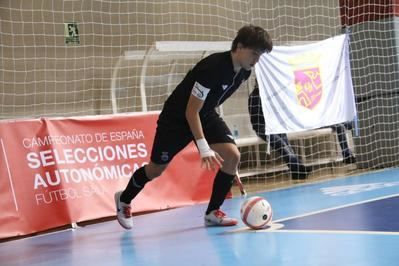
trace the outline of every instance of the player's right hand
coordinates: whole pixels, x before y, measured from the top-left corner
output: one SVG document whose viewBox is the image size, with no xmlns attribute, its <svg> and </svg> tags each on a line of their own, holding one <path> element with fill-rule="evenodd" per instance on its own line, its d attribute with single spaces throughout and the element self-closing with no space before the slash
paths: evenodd
<svg viewBox="0 0 399 266">
<path fill-rule="evenodd" d="M 207 142 L 203 137 L 202 139 L 200 139 L 196 140 L 197 145 L 200 155 L 202 162 L 201 161 L 201 166 L 202 168 L 206 168 L 208 170 L 215 170 L 217 166 L 221 167 L 222 165 L 223 160 L 221 156 L 210 148 Z"/>
<path fill-rule="evenodd" d="M 214 171 L 218 168 L 216 167 L 222 167 L 223 159 L 218 153 L 212 150 L 210 150 L 209 156 L 206 156 L 202 157 L 201 155 L 201 168 L 205 168 L 205 169 Z"/>
</svg>

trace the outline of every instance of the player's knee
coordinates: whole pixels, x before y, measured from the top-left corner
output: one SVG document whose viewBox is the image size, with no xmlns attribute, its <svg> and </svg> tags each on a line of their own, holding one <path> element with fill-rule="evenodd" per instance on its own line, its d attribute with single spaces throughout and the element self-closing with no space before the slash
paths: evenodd
<svg viewBox="0 0 399 266">
<path fill-rule="evenodd" d="M 238 165 L 240 161 L 241 157 L 241 154 L 238 149 L 236 150 L 235 150 L 233 154 L 233 158 L 234 164 Z"/>
<path fill-rule="evenodd" d="M 237 150 L 239 149 L 234 149 L 225 154 L 224 163 L 222 164 L 227 164 L 226 167 L 228 164 L 228 167 L 233 169 L 237 168 L 238 165 L 240 161 L 240 156 L 241 158 L 240 152 Z"/>
<path fill-rule="evenodd" d="M 240 161 L 240 153 L 236 145 L 229 143 L 225 143 L 221 144 L 215 144 L 211 145 L 211 148 L 219 154 L 223 159 L 222 168 L 220 169 L 227 173 L 231 174 L 235 174 L 237 170 L 238 165 Z"/>
</svg>

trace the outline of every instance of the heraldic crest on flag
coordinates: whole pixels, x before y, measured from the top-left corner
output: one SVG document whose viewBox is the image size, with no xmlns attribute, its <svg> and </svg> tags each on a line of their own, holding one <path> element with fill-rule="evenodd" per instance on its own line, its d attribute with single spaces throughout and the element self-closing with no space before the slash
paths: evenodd
<svg viewBox="0 0 399 266">
<path fill-rule="evenodd" d="M 297 70 L 294 72 L 295 76 L 295 85 L 297 94 L 298 102 L 303 106 L 310 109 L 314 108 L 320 100 L 322 93 L 322 85 L 320 76 L 320 72 L 319 68 L 308 68 L 310 69 Z"/>
<path fill-rule="evenodd" d="M 312 53 L 308 54 L 300 55 L 301 56 L 292 58 L 289 62 L 293 69 L 295 80 L 294 79 L 298 102 L 298 103 L 305 107 L 309 109 L 313 109 L 319 102 L 321 98 L 322 94 L 322 83 L 320 73 L 319 60 L 321 55 Z"/>
<path fill-rule="evenodd" d="M 263 111 L 266 123 L 266 134 L 271 134 L 295 132 L 329 126 L 353 120 L 356 114 L 356 110 L 350 69 L 348 36 L 340 35 L 325 40 L 304 45 L 290 46 L 276 46 L 270 54 L 263 54 L 255 66 L 255 70 L 260 90 Z"/>
</svg>

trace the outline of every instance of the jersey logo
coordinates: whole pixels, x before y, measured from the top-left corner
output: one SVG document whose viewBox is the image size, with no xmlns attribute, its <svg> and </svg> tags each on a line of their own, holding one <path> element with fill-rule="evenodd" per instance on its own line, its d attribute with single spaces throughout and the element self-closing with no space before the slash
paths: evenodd
<svg viewBox="0 0 399 266">
<path fill-rule="evenodd" d="M 228 85 L 222 85 L 222 89 L 225 90 L 228 88 Z"/>
<path fill-rule="evenodd" d="M 206 98 L 210 90 L 210 89 L 203 86 L 200 83 L 196 82 L 195 83 L 192 90 L 191 94 L 198 98 L 199 99 L 204 101 Z"/>
</svg>

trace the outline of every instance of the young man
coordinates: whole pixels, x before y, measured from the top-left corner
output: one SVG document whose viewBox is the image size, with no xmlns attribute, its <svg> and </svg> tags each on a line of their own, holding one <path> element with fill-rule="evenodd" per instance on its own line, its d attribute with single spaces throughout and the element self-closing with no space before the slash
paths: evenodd
<svg viewBox="0 0 399 266">
<path fill-rule="evenodd" d="M 183 80 L 172 93 L 166 101 L 158 120 L 150 162 L 135 172 L 131 178 L 125 190 L 116 193 L 115 198 L 118 222 L 126 229 L 131 229 L 133 225 L 131 216 L 130 203 L 144 187 L 146 183 L 161 175 L 175 155 L 194 140 L 199 150 L 202 166 L 209 170 L 220 168 L 215 177 L 210 201 L 205 214 L 205 226 L 228 226 L 237 224 L 237 220 L 229 217 L 219 209 L 230 189 L 234 180 L 240 158 L 240 153 L 234 142 L 231 132 L 215 109 L 220 105 L 237 90 L 243 81 L 247 80 L 251 73 L 251 69 L 258 61 L 261 55 L 272 50 L 272 41 L 268 33 L 261 27 L 250 25 L 240 28 L 234 40 L 230 51 L 212 54 L 199 62 L 189 71 Z"/>
<path fill-rule="evenodd" d="M 305 179 L 311 173 L 311 168 L 304 165 L 302 163 L 289 144 L 287 134 L 273 134 L 268 136 L 269 137 L 270 145 L 282 158 L 290 170 L 292 179 L 296 180 L 301 179 Z M 248 108 L 252 126 L 256 134 L 265 141 L 267 141 L 267 137 L 265 134 L 265 121 L 262 109 L 258 85 L 255 80 L 255 86 L 248 99 Z M 356 161 L 354 156 L 349 147 L 346 137 L 346 127 L 342 123 L 331 127 L 336 131 L 343 156 L 343 163 L 348 164 L 355 163 Z"/>
</svg>

